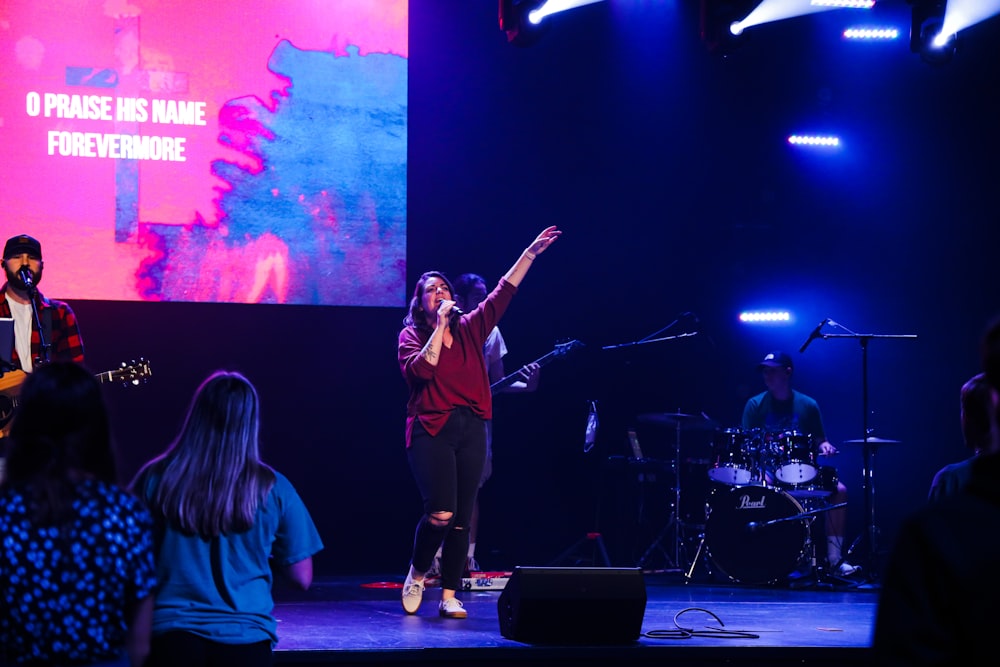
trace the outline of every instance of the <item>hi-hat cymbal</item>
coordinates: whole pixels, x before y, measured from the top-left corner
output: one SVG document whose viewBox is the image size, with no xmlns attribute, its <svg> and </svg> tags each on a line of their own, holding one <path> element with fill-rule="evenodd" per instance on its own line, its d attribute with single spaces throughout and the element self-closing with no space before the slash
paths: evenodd
<svg viewBox="0 0 1000 667">
<path fill-rule="evenodd" d="M 702 414 L 691 414 L 676 412 L 658 412 L 656 413 L 646 413 L 638 415 L 639 422 L 646 423 L 667 425 L 675 427 L 679 425 L 681 429 L 700 430 L 714 430 L 719 428 L 719 424 L 713 420 Z"/>
<path fill-rule="evenodd" d="M 897 440 L 874 437 L 869 437 L 867 440 L 863 439 L 853 439 L 844 441 L 845 444 L 863 444 L 867 442 L 869 444 L 901 444 L 901 441 Z"/>
</svg>

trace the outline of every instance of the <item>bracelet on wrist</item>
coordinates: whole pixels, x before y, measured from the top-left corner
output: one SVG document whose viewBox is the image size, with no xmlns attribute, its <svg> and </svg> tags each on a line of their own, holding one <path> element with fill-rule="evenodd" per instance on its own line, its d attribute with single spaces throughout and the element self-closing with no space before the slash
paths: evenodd
<svg viewBox="0 0 1000 667">
<path fill-rule="evenodd" d="M 526 249 L 523 254 L 529 261 L 533 261 L 535 259 L 537 255 Z"/>
</svg>

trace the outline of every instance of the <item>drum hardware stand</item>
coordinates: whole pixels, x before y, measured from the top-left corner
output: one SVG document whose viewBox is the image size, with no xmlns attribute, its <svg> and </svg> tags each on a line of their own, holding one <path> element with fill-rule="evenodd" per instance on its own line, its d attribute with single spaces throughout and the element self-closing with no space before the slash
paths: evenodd
<svg viewBox="0 0 1000 667">
<path fill-rule="evenodd" d="M 681 561 L 681 545 L 682 537 L 680 517 L 681 499 L 681 422 L 679 418 L 675 421 L 675 437 L 673 459 L 671 463 L 671 467 L 674 478 L 673 496 L 671 512 L 666 524 L 636 563 L 636 567 L 643 568 L 654 550 L 658 549 L 666 559 L 666 572 L 682 572 Z M 673 554 L 669 553 L 663 546 L 663 542 L 668 539 L 673 545 Z M 676 414 L 681 414 L 679 410 Z"/>
<path fill-rule="evenodd" d="M 556 566 L 570 561 L 571 557 L 580 555 L 588 545 L 592 547 L 592 554 L 594 554 L 589 560 L 594 566 L 611 567 L 610 560 L 607 553 L 601 533 L 597 532 L 589 532 L 585 534 L 586 535 L 550 562 L 549 566 Z M 577 558 L 572 562 L 576 565 L 581 559 Z"/>
<path fill-rule="evenodd" d="M 846 555 L 851 555 L 861 540 L 866 538 L 867 548 L 864 571 L 868 578 L 875 578 L 879 530 L 875 522 L 875 496 L 873 480 L 874 470 L 874 460 L 877 444 L 873 441 L 868 423 L 869 410 L 868 381 L 868 345 L 871 339 L 917 339 L 915 334 L 861 334 L 853 332 L 827 317 L 812 333 L 807 341 L 800 349 L 800 353 L 804 352 L 809 343 L 816 338 L 839 338 L 858 339 L 862 353 L 862 371 L 863 455 L 863 486 L 865 506 L 866 531 L 855 539 L 847 550 Z M 828 323 L 850 332 L 845 334 L 823 334 L 819 331 Z"/>
<path fill-rule="evenodd" d="M 790 581 L 790 585 L 794 588 L 816 587 L 829 588 L 835 586 L 851 587 L 856 586 L 860 582 L 835 575 L 828 567 L 819 564 L 823 561 L 816 556 L 816 542 L 810 529 L 808 541 L 808 548 L 807 553 L 810 570 L 810 575 L 799 580 Z M 811 510 L 787 519 L 781 519 L 776 521 L 785 521 L 794 518 L 802 518 L 848 506 L 846 502 L 844 502 Z M 766 524 L 776 523 L 774 521 L 770 521 Z"/>
<path fill-rule="evenodd" d="M 704 559 L 706 562 L 706 568 L 711 575 L 712 571 L 707 558 L 707 552 L 704 551 L 704 547 L 706 538 L 704 529 L 699 536 L 699 542 L 694 556 L 688 569 L 684 575 L 684 583 L 690 583 L 699 560 Z"/>
<path fill-rule="evenodd" d="M 676 556 L 677 549 L 675 545 L 675 554 L 672 556 L 663 546 L 663 541 L 672 535 L 676 546 L 677 536 L 677 510 L 673 509 L 666 525 L 647 548 L 636 564 L 636 567 L 644 569 L 647 562 L 655 549 L 658 549 L 663 556 L 666 562 L 665 572 L 680 572 L 679 564 Z"/>
</svg>

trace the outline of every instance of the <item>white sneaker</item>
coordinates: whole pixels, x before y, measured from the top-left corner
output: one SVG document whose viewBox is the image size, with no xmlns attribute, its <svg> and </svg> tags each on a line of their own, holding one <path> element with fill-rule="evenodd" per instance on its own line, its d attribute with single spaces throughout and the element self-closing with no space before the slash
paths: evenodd
<svg viewBox="0 0 1000 667">
<path fill-rule="evenodd" d="M 839 576 L 850 576 L 861 572 L 861 566 L 851 564 L 846 561 L 841 561 L 839 565 L 835 568 L 836 572 Z"/>
<path fill-rule="evenodd" d="M 468 614 L 463 604 L 458 598 L 454 598 L 442 599 L 439 605 L 439 616 L 446 618 L 463 619 L 467 618 Z"/>
<path fill-rule="evenodd" d="M 424 591 L 424 581 L 414 581 L 408 572 L 407 576 L 402 589 L 402 605 L 407 614 L 415 614 L 419 608 L 421 604 Z"/>
</svg>

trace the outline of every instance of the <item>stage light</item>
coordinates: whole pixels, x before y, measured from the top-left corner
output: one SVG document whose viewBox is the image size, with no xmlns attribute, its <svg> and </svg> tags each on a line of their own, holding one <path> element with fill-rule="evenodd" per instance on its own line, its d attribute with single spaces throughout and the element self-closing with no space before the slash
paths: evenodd
<svg viewBox="0 0 1000 667">
<path fill-rule="evenodd" d="M 529 46 L 537 42 L 541 37 L 548 24 L 545 20 L 548 16 L 578 7 L 602 1 L 603 0 L 499 0 L 499 20 L 500 28 L 506 33 L 508 42 L 517 46 Z"/>
<path fill-rule="evenodd" d="M 872 9 L 876 3 L 875 0 L 811 0 L 810 4 L 819 7 L 841 8 L 856 9 Z"/>
<path fill-rule="evenodd" d="M 546 26 L 536 17 L 534 22 L 530 17 L 541 5 L 545 4 L 545 0 L 499 0 L 499 27 L 505 32 L 508 42 L 516 46 L 529 46 L 535 44 L 542 36 Z"/>
<path fill-rule="evenodd" d="M 789 311 L 744 311 L 739 314 L 738 318 L 740 322 L 747 324 L 761 324 L 788 323 L 792 320 Z"/>
<path fill-rule="evenodd" d="M 742 26 L 739 22 L 747 17 L 762 0 L 701 0 L 700 9 L 700 26 L 701 38 L 710 52 L 725 56 L 731 53 L 742 44 L 744 39 Z"/>
<path fill-rule="evenodd" d="M 840 141 L 838 137 L 834 136 L 808 135 L 790 135 L 787 140 L 789 144 L 798 146 L 821 147 L 831 148 L 840 146 Z"/>
<path fill-rule="evenodd" d="M 911 14 L 910 46 L 911 52 L 918 53 L 925 62 L 934 65 L 940 65 L 949 62 L 957 49 L 957 31 L 945 32 L 945 15 L 948 2 L 944 0 L 907 0 L 912 5 Z"/>
<path fill-rule="evenodd" d="M 849 28 L 844 30 L 843 35 L 844 39 L 858 40 L 879 41 L 896 40 L 899 36 L 899 30 L 895 28 Z"/>
<path fill-rule="evenodd" d="M 949 61 L 960 45 L 959 35 L 963 30 L 1000 14 L 1000 0 L 907 0 L 912 5 L 911 16 L 911 49 L 933 64 L 938 64 Z"/>
<path fill-rule="evenodd" d="M 870 8 L 872 1 L 867 0 L 868 4 L 863 4 L 862 0 L 816 0 L 811 4 L 801 0 L 758 0 L 747 2 L 741 2 L 737 0 L 702 0 L 703 37 L 711 50 L 724 50 L 736 45 L 734 38 L 743 35 L 748 28 L 764 24 L 821 12 L 843 9 L 848 6 L 843 3 L 851 2 L 851 7 Z"/>
</svg>

